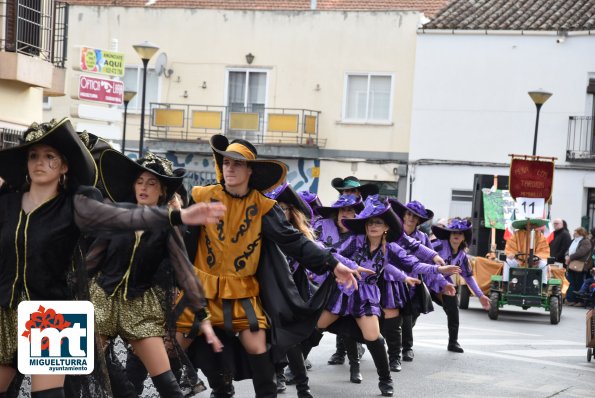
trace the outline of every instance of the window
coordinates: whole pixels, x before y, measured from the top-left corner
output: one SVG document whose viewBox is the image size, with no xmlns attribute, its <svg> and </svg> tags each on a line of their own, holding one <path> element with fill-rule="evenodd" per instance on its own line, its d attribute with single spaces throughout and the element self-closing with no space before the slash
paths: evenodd
<svg viewBox="0 0 595 398">
<path fill-rule="evenodd" d="M 227 100 L 228 112 L 235 112 L 258 113 L 259 117 L 259 131 L 263 131 L 262 127 L 264 122 L 264 112 L 266 105 L 266 98 L 268 78 L 268 72 L 256 69 L 234 69 L 228 70 L 227 89 Z M 235 133 L 241 134 L 243 138 L 250 139 L 254 139 L 256 133 L 248 133 L 235 130 Z M 229 128 L 229 115 L 227 121 Z"/>
<path fill-rule="evenodd" d="M 377 185 L 379 188 L 379 195 L 384 196 L 390 197 L 397 198 L 398 194 L 398 183 L 394 181 L 386 181 L 364 180 L 360 180 L 361 185 L 371 183 Z"/>
<path fill-rule="evenodd" d="M 392 86 L 393 76 L 390 74 L 347 74 L 345 82 L 345 92 L 343 116 L 344 121 L 372 123 L 376 122 L 385 123 L 390 122 L 392 117 Z"/>
<path fill-rule="evenodd" d="M 122 79 L 124 83 L 125 90 L 130 91 L 136 91 L 137 95 L 131 100 L 128 106 L 128 111 L 141 111 L 142 92 L 143 66 L 138 66 L 136 67 L 126 67 L 124 76 Z M 155 70 L 151 68 L 147 68 L 147 85 L 145 101 L 145 109 L 148 110 L 151 102 L 159 102 L 159 78 Z"/>
<path fill-rule="evenodd" d="M 457 190 L 453 189 L 452 191 L 450 208 L 449 211 L 449 217 L 459 217 L 463 218 L 471 216 L 472 212 L 473 194 L 473 190 Z"/>
<path fill-rule="evenodd" d="M 47 96 L 43 96 L 43 110 L 51 110 L 51 98 Z"/>
</svg>

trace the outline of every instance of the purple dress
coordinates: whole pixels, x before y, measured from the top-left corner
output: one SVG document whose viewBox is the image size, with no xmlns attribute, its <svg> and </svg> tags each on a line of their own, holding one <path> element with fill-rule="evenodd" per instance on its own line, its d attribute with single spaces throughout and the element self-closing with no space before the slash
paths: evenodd
<svg viewBox="0 0 595 398">
<path fill-rule="evenodd" d="M 427 234 L 417 229 L 410 235 L 403 234 L 397 243 L 407 250 L 408 254 L 416 256 L 420 261 L 428 263 L 433 263 L 433 259 L 438 253 L 433 248 L 433 246 Z M 448 282 L 441 274 L 437 273 L 435 274 L 427 274 L 423 276 L 423 281 L 430 290 L 439 294 L 448 283 Z M 413 297 L 415 290 L 415 286 L 409 289 L 409 297 Z M 417 246 L 411 243 L 411 241 L 417 242 Z M 409 276 L 418 277 L 417 273 Z"/>
<path fill-rule="evenodd" d="M 376 315 L 381 316 L 381 308 L 401 308 L 407 303 L 407 290 L 403 283 L 409 272 L 418 273 L 434 273 L 438 271 L 435 266 L 421 263 L 413 256 L 408 255 L 405 250 L 395 243 L 387 243 L 385 253 L 379 248 L 371 253 L 365 235 L 354 235 L 339 248 L 339 254 L 352 260 L 361 267 L 373 270 L 375 274 L 362 274 L 362 278 L 358 284 L 358 290 L 343 291 L 339 289 L 332 294 L 326 309 L 334 314 L 342 316 L 350 315 L 356 317 Z"/>
<path fill-rule="evenodd" d="M 483 296 L 483 293 L 477 284 L 473 276 L 471 268 L 466 254 L 464 250 L 460 249 L 456 255 L 453 255 L 449 241 L 445 240 L 437 240 L 433 242 L 434 248 L 447 264 L 452 265 L 458 265 L 461 269 L 461 274 L 460 274 L 477 297 Z M 450 274 L 444 277 L 451 283 L 453 283 Z"/>
</svg>

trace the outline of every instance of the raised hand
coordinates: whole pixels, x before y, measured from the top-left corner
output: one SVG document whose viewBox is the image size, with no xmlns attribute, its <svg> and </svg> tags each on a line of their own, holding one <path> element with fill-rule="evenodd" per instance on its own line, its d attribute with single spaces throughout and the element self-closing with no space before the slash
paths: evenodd
<svg viewBox="0 0 595 398">
<path fill-rule="evenodd" d="M 412 286 L 418 285 L 421 284 L 421 280 L 416 278 L 411 277 L 407 276 L 409 277 L 406 277 L 405 281 L 404 281 L 407 285 Z"/>
<path fill-rule="evenodd" d="M 372 274 L 376 273 L 372 270 L 368 269 L 358 266 L 357 269 L 351 269 L 343 264 L 339 262 L 333 271 L 337 283 L 344 286 L 344 288 L 349 289 L 353 287 L 356 291 L 358 288 L 357 280 L 361 280 L 361 273 L 367 273 Z"/>
<path fill-rule="evenodd" d="M 187 208 L 180 210 L 180 213 L 182 221 L 185 225 L 199 225 L 216 224 L 221 220 L 227 208 L 222 203 L 216 202 L 211 203 L 197 203 L 192 205 Z"/>
<path fill-rule="evenodd" d="M 444 265 L 438 267 L 438 270 L 441 274 L 446 275 L 456 274 L 460 274 L 461 270 L 460 266 L 454 265 Z"/>
</svg>

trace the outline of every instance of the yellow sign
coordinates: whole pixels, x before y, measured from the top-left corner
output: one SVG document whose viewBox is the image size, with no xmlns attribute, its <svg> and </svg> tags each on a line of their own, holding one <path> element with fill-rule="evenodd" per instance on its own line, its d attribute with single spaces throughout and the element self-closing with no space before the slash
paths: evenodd
<svg viewBox="0 0 595 398">
<path fill-rule="evenodd" d="M 298 133 L 298 126 L 299 116 L 290 114 L 277 114 L 270 113 L 268 116 L 268 131 L 275 132 L 281 132 Z"/>
<path fill-rule="evenodd" d="M 80 62 L 79 66 L 81 71 L 111 76 L 124 76 L 125 71 L 124 54 L 122 53 L 87 47 L 81 47 Z"/>
<path fill-rule="evenodd" d="M 219 111 L 192 111 L 192 121 L 191 128 L 214 129 L 221 129 L 222 121 L 222 113 Z"/>
<path fill-rule="evenodd" d="M 153 109 L 153 125 L 159 127 L 184 127 L 184 110 L 174 109 Z"/>
</svg>

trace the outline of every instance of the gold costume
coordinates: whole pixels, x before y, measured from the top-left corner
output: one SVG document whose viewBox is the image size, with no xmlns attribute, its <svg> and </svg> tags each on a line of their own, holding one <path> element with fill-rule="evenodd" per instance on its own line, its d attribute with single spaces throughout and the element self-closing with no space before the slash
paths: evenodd
<svg viewBox="0 0 595 398">
<path fill-rule="evenodd" d="M 529 251 L 529 242 L 530 237 L 528 236 L 529 232 L 525 230 L 517 230 L 511 238 L 507 242 L 505 248 L 505 252 L 507 256 L 515 255 L 521 253 L 525 254 L 518 257 L 519 265 L 523 267 L 527 267 L 527 259 Z M 550 249 L 547 240 L 539 230 L 535 230 L 534 245 L 534 255 L 539 257 L 542 260 L 547 260 L 550 255 Z"/>
<path fill-rule="evenodd" d="M 204 187 L 194 187 L 192 191 L 193 200 L 197 203 L 218 201 L 226 205 L 227 209 L 223 220 L 215 225 L 201 226 L 197 252 L 194 264 L 194 269 L 204 288 L 210 314 L 210 320 L 213 326 L 236 332 L 248 329 L 265 329 L 269 327 L 268 322 L 259 298 L 260 287 L 255 275 L 259 264 L 262 241 L 262 217 L 271 210 L 276 202 L 267 198 L 256 190 L 252 190 L 245 197 L 237 198 L 225 192 L 222 185 L 215 185 Z M 177 329 L 187 334 L 191 329 L 194 321 L 194 313 L 187 308 L 177 321 Z"/>
</svg>

